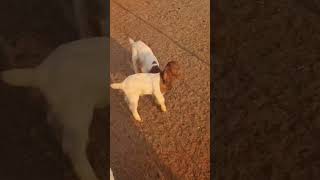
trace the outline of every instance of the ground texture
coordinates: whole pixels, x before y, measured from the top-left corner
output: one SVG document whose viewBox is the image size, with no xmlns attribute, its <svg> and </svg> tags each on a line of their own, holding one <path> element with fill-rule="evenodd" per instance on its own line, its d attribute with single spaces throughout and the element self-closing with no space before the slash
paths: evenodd
<svg viewBox="0 0 320 180">
<path fill-rule="evenodd" d="M 140 98 L 138 110 L 143 121 L 142 123 L 136 122 L 133 118 L 123 98 L 123 94 L 115 90 L 110 89 L 110 99 L 111 135 L 110 164 L 116 178 L 123 179 L 172 179 L 192 179 L 203 180 L 210 179 L 210 69 L 209 36 L 210 32 L 209 1 L 198 1 L 176 0 L 172 1 L 122 0 L 113 0 L 110 5 L 111 23 L 111 36 L 110 49 L 111 53 L 110 78 L 112 82 L 122 81 L 125 77 L 133 73 L 130 65 L 131 53 L 128 37 L 143 41 L 151 47 L 159 61 L 162 68 L 170 61 L 174 60 L 179 62 L 183 71 L 182 77 L 176 84 L 175 88 L 165 96 L 168 112 L 164 113 L 155 105 L 152 98 L 147 96 Z"/>
</svg>

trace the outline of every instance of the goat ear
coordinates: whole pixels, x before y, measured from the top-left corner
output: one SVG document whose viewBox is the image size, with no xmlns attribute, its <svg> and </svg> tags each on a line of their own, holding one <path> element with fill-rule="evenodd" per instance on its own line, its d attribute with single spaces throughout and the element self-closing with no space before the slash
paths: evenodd
<svg viewBox="0 0 320 180">
<path fill-rule="evenodd" d="M 164 69 L 163 72 L 163 77 L 164 81 L 168 81 L 168 79 L 170 75 L 167 73 L 171 73 L 169 72 L 170 70 L 169 65 L 167 64 Z"/>
<path fill-rule="evenodd" d="M 163 80 L 166 81 L 168 80 L 168 76 L 167 71 L 164 71 L 163 74 Z"/>
</svg>

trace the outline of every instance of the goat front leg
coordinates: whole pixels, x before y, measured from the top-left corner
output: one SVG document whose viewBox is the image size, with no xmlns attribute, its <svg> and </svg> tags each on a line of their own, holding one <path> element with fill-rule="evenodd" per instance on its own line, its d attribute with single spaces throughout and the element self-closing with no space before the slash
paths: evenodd
<svg viewBox="0 0 320 180">
<path fill-rule="evenodd" d="M 154 93 L 155 99 L 157 104 L 160 105 L 162 111 L 165 112 L 167 111 L 165 103 L 165 100 L 163 94 L 159 91 L 160 92 L 156 92 Z"/>
<path fill-rule="evenodd" d="M 132 60 L 132 66 L 135 73 L 139 73 L 139 70 L 137 66 L 138 66 L 138 60 L 139 62 L 138 54 L 137 50 L 134 48 L 132 48 L 132 57 L 131 62 Z"/>
</svg>

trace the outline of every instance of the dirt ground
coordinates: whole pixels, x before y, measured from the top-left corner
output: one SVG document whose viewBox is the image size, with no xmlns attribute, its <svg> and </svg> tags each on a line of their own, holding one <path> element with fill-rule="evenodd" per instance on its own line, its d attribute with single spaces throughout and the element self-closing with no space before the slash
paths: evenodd
<svg viewBox="0 0 320 180">
<path fill-rule="evenodd" d="M 128 109 L 121 92 L 110 89 L 110 118 L 111 123 L 110 152 L 110 165 L 114 172 L 115 177 L 121 179 L 194 179 L 201 180 L 210 179 L 210 89 L 209 30 L 209 1 L 177 1 L 115 0 L 110 3 L 111 22 L 110 26 L 111 39 L 110 50 L 111 54 L 110 73 L 111 82 L 121 82 L 125 77 L 133 73 L 130 66 L 131 52 L 128 37 L 143 41 L 151 47 L 159 61 L 161 69 L 171 60 L 179 61 L 182 71 L 182 77 L 176 84 L 175 88 L 165 95 L 168 112 L 164 113 L 156 106 L 151 97 L 140 97 L 138 110 L 143 121 L 142 123 L 136 122 Z"/>
<path fill-rule="evenodd" d="M 130 9 L 129 11 L 119 4 L 116 8 L 112 2 L 111 15 L 112 25 L 110 74 L 113 81 L 121 80 L 126 76 L 133 73 L 128 63 L 130 55 L 126 34 L 135 39 L 139 38 L 148 43 L 158 57 L 162 68 L 169 60 L 176 60 L 180 62 L 184 70 L 183 77 L 174 90 L 166 95 L 168 113 L 161 113 L 148 96 L 140 100 L 139 112 L 144 120 L 141 124 L 135 122 L 124 104 L 123 97 L 120 93 L 114 91 L 110 92 L 111 103 L 110 163 L 116 179 L 209 179 L 210 172 L 209 167 L 209 110 L 209 10 L 208 1 L 197 6 L 193 1 L 169 1 L 171 3 L 142 1 L 135 1 L 139 6 L 135 6 L 134 1 L 117 1 Z M 11 87 L 0 83 L 0 96 L 1 102 L 0 116 L 3 123 L 0 127 L 1 138 L 0 151 L 0 179 L 13 180 L 27 178 L 37 180 L 76 179 L 68 160 L 61 150 L 60 145 L 55 139 L 52 130 L 46 123 L 46 102 L 37 89 Z M 63 17 L 62 13 L 55 1 L 47 1 L 33 0 L 26 2 L 2 1 L 0 16 L 3 23 L 0 27 L 2 48 L 1 53 L 0 70 L 16 67 L 30 67 L 38 65 L 54 48 L 63 43 L 76 39 L 76 33 Z M 105 130 L 108 111 L 96 111 L 91 131 L 91 141 L 89 147 L 89 157 L 99 177 L 106 180 L 107 150 Z M 197 11 L 203 7 L 207 8 L 202 14 L 190 13 Z M 132 12 L 139 12 L 139 15 L 133 15 Z M 155 6 L 158 11 L 152 11 Z M 195 22 L 189 24 L 190 19 Z"/>
<path fill-rule="evenodd" d="M 319 4 L 312 0 L 302 1 L 295 0 L 291 1 L 257 1 L 242 0 L 238 1 L 219 1 L 216 7 L 215 26 L 213 37 L 214 49 L 214 68 L 213 79 L 215 92 L 212 96 L 215 102 L 214 136 L 212 137 L 216 147 L 215 152 L 214 175 L 216 179 L 226 180 L 273 179 L 284 180 L 319 179 L 319 148 L 318 144 L 319 138 L 319 89 L 320 85 L 318 68 L 320 64 L 319 48 L 320 26 L 319 22 L 320 8 Z"/>
</svg>

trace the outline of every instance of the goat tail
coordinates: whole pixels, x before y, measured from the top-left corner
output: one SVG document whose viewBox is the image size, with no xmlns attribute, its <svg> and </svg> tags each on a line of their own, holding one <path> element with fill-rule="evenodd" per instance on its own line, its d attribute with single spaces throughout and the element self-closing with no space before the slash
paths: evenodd
<svg viewBox="0 0 320 180">
<path fill-rule="evenodd" d="M 111 88 L 116 89 L 123 89 L 123 83 L 113 83 L 109 86 L 111 86 Z"/>
<path fill-rule="evenodd" d="M 8 84 L 15 86 L 33 86 L 36 79 L 36 74 L 34 69 L 32 68 L 27 68 L 23 69 L 15 69 L 4 71 L 1 74 L 1 79 Z"/>
<path fill-rule="evenodd" d="M 128 40 L 129 38 L 129 43 L 132 45 L 135 41 L 131 38 L 129 36 Z"/>
</svg>

